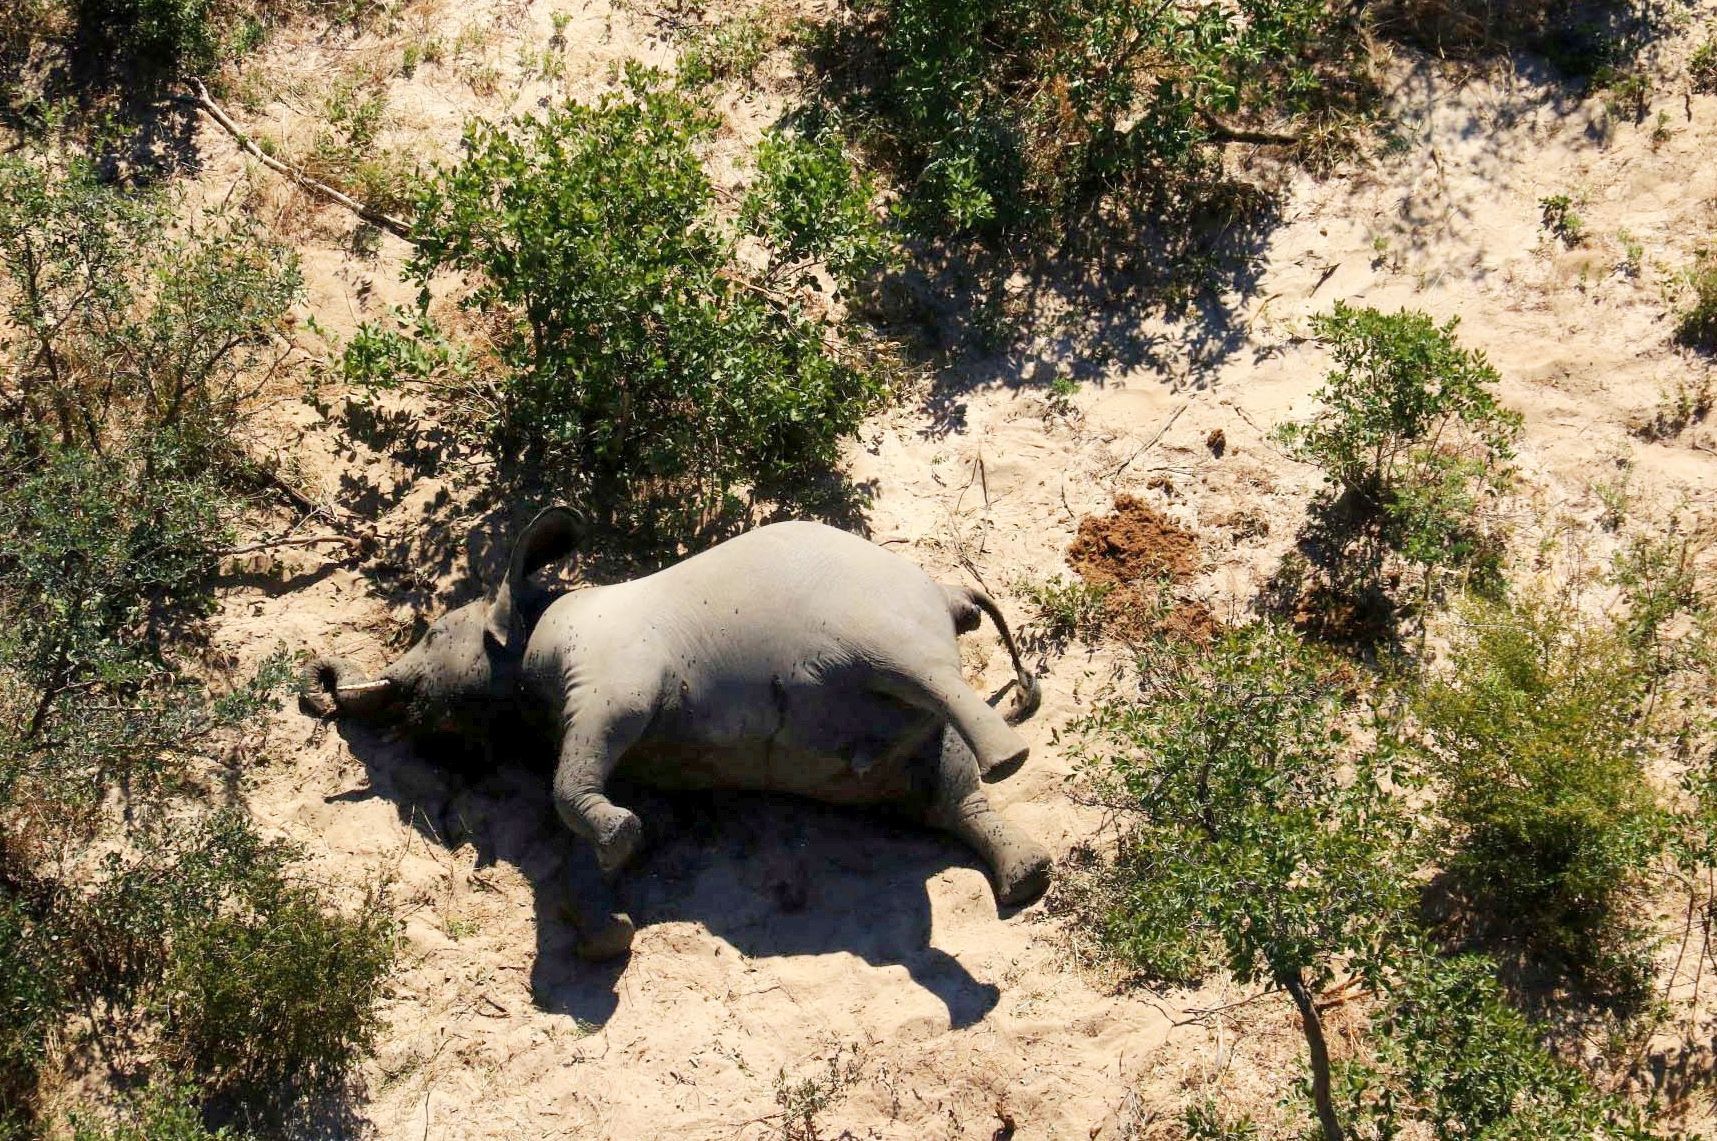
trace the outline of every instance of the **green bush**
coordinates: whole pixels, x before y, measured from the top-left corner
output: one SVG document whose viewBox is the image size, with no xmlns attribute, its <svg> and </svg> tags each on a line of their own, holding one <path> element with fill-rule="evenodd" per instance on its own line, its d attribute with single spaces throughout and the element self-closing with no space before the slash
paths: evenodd
<svg viewBox="0 0 1717 1141">
<path fill-rule="evenodd" d="M 1717 253 L 1701 254 L 1686 276 L 1691 295 L 1690 304 L 1679 314 L 1676 329 L 1677 339 L 1686 345 L 1717 351 Z"/>
<path fill-rule="evenodd" d="M 891 170 L 906 195 L 906 220 L 921 234 L 973 234 L 992 239 L 1022 232 L 1051 234 L 1075 212 L 1095 203 L 1176 223 L 1220 198 L 1222 144 L 1255 137 L 1227 119 L 1278 132 L 1315 130 L 1327 117 L 1356 105 L 1365 86 L 1359 28 L 1345 8 L 1319 0 L 1247 0 L 1235 5 L 1148 5 L 1119 0 L 1002 0 L 871 0 L 857 8 L 855 24 L 833 31 L 826 49 L 829 86 L 870 151 Z"/>
<path fill-rule="evenodd" d="M 0 293 L 11 338 L 0 345 L 4 427 L 0 434 L 0 744 L 0 1135 L 38 1135 L 36 1079 L 51 1050 L 142 1037 L 156 1064 L 151 1079 L 195 1078 L 198 1102 L 218 1094 L 232 1106 L 273 1106 L 280 1082 L 324 1080 L 366 1048 L 374 1030 L 374 998 L 391 956 L 391 927 L 382 908 L 348 920 L 329 914 L 284 847 L 264 844 L 241 818 L 203 805 L 193 780 L 233 727 L 256 721 L 294 670 L 284 651 L 265 662 L 254 677 L 217 695 L 190 670 L 237 505 L 231 481 L 250 469 L 234 442 L 260 380 L 278 362 L 288 307 L 299 289 L 295 266 L 283 251 L 216 217 L 178 226 L 172 201 L 100 184 L 86 159 L 26 146 L 0 160 Z M 197 1112 L 176 1092 L 168 1102 L 140 1106 L 116 1136 L 204 1137 Z M 118 1016 L 79 1020 L 94 1009 Z"/>
<path fill-rule="evenodd" d="M 1412 705 L 1423 734 L 1418 741 L 1439 792 L 1438 811 L 1445 823 L 1445 864 L 1458 897 L 1475 911 L 1474 921 L 1519 942 L 1534 960 L 1571 973 L 1600 997 L 1629 998 L 1643 980 L 1649 943 L 1645 926 L 1636 913 L 1643 899 L 1645 871 L 1666 844 L 1670 822 L 1643 771 L 1654 745 L 1650 712 L 1656 671 L 1626 629 L 1584 620 L 1570 602 L 1528 594 L 1510 602 L 1472 602 L 1450 648 L 1447 670 L 1426 680 Z"/>
<path fill-rule="evenodd" d="M 1438 1141 L 1484 1138 L 1488 1141 L 1591 1141 L 1598 1138 L 1637 1141 L 1654 1136 L 1630 1105 L 1598 1091 L 1583 1072 L 1553 1055 L 1543 1044 L 1541 1031 L 1509 1004 L 1496 980 L 1496 964 L 1481 955 L 1442 957 L 1420 953 L 1404 957 L 1402 969 L 1391 980 L 1370 1034 L 1376 1058 L 1349 1067 L 1345 1075 L 1354 1116 L 1380 1138 L 1398 1136 L 1409 1122 L 1422 1123 Z"/>
<path fill-rule="evenodd" d="M 1106 701 L 1073 725 L 1073 755 L 1116 820 L 1117 846 L 1113 860 L 1095 862 L 1074 878 L 1079 920 L 1106 952 L 1146 978 L 1188 981 L 1218 960 L 1242 983 L 1264 982 L 1287 990 L 1301 1013 L 1311 1057 L 1314 1098 L 1331 1137 L 1330 1063 L 1312 996 L 1342 970 L 1377 980 L 1405 928 L 1414 858 L 1411 819 L 1395 790 L 1407 781 L 1386 744 L 1362 750 L 1349 735 L 1358 712 L 1353 675 L 1281 628 L 1262 624 L 1230 631 L 1207 651 L 1167 642 L 1141 662 L 1140 696 Z"/>
<path fill-rule="evenodd" d="M 162 1058 L 178 1072 L 200 1076 L 210 1087 L 229 1093 L 313 1085 L 337 1077 L 372 1047 L 379 1022 L 375 1007 L 394 956 L 395 926 L 389 911 L 368 900 L 349 916 L 331 912 L 319 891 L 292 870 L 302 854 L 287 846 L 262 842 L 243 819 L 230 814 L 214 817 L 192 840 L 175 842 L 110 883 L 100 900 L 114 900 L 128 939 L 158 923 L 167 933 L 167 955 L 157 959 L 148 1002 L 162 1016 Z"/>
<path fill-rule="evenodd" d="M 530 473 L 589 504 L 599 520 L 620 520 L 663 509 L 685 521 L 729 507 L 740 488 L 766 499 L 788 494 L 796 483 L 833 469 L 841 442 L 881 400 L 884 386 L 864 367 L 862 348 L 778 288 L 783 281 L 801 282 L 809 258 L 823 261 L 844 291 L 881 250 L 865 187 L 830 143 L 776 137 L 764 144 L 758 177 L 741 215 L 768 245 L 768 265 L 759 279 L 736 255 L 737 233 L 720 219 L 715 191 L 698 158 L 714 119 L 652 73 L 633 67 L 623 91 L 502 126 L 478 123 L 468 129 L 464 162 L 439 172 L 419 203 L 418 248 L 410 269 L 422 285 L 448 269 L 468 274 L 477 286 L 461 303 L 493 328 L 499 371 L 431 388 L 450 423 L 477 429 L 474 440 L 513 473 Z M 345 370 L 354 380 L 372 379 L 350 352 Z M 366 352 L 374 355 L 376 333 L 365 331 Z"/>
<path fill-rule="evenodd" d="M 258 367 L 281 356 L 290 308 L 302 290 L 294 255 L 241 222 L 217 215 L 175 235 L 171 225 L 177 205 L 162 193 L 127 193 L 102 182 L 92 161 L 76 155 L 18 151 L 0 159 L 0 278 L 7 284 L 5 315 L 20 339 L 0 347 L 0 360 L 9 378 L 0 413 L 29 442 L 101 451 L 111 435 L 127 441 L 156 439 L 194 472 L 233 463 L 231 438 L 242 408 L 256 393 Z M 138 442 L 139 454 L 155 444 Z"/>
<path fill-rule="evenodd" d="M 64 1001 L 58 984 L 59 976 L 39 924 L 25 903 L 14 896 L 16 888 L 0 867 L 0 1139 L 25 1132 L 35 1113 L 38 1069 L 44 1059 L 46 1039 L 50 1028 L 58 1021 Z"/>
<path fill-rule="evenodd" d="M 1490 389 L 1500 380 L 1481 352 L 1462 348 L 1454 337 L 1457 319 L 1438 327 L 1427 314 L 1405 310 L 1392 314 L 1338 303 L 1331 313 L 1314 318 L 1314 330 L 1337 364 L 1316 397 L 1325 407 L 1313 421 L 1282 426 L 1277 433 L 1299 458 L 1317 464 L 1342 492 L 1378 518 L 1382 543 L 1414 562 L 1428 567 L 1468 565 L 1495 549 L 1483 527 L 1484 499 L 1506 488 L 1513 445 L 1522 417 L 1498 404 Z"/>
<path fill-rule="evenodd" d="M 72 1119 L 74 1129 L 72 1141 L 239 1141 L 239 1135 L 226 1128 L 211 1130 L 206 1125 L 195 1088 L 187 1084 L 164 1083 L 150 1086 L 127 1100 L 123 1115 L 117 1121 L 99 1122 L 74 1113 Z"/>
</svg>

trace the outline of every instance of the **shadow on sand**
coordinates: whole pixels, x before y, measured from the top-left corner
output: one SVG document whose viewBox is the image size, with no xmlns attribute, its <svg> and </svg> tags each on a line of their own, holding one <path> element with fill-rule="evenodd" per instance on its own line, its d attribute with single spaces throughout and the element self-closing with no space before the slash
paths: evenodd
<svg viewBox="0 0 1717 1141">
<path fill-rule="evenodd" d="M 830 806 L 784 796 L 731 792 L 667 794 L 617 783 L 614 799 L 639 811 L 651 833 L 650 847 L 616 882 L 620 905 L 634 917 L 647 955 L 649 926 L 678 922 L 697 923 L 750 959 L 848 952 L 875 966 L 898 965 L 943 1003 L 954 1029 L 980 1021 L 998 1002 L 998 988 L 974 979 L 956 959 L 930 945 L 931 911 L 927 880 L 951 866 L 982 867 L 957 841 L 875 810 Z M 339 802 L 384 797 L 425 841 L 449 850 L 467 842 L 476 848 L 478 868 L 504 862 L 516 867 L 533 888 L 537 946 L 530 984 L 538 1007 L 601 1027 L 617 1010 L 617 988 L 630 958 L 592 964 L 577 958 L 570 903 L 597 874 L 593 850 L 566 830 L 552 810 L 546 761 L 540 768 L 508 764 L 487 773 L 472 772 L 447 759 L 423 757 L 406 743 L 355 722 L 334 726 L 368 773 L 369 787 L 329 798 Z"/>
</svg>

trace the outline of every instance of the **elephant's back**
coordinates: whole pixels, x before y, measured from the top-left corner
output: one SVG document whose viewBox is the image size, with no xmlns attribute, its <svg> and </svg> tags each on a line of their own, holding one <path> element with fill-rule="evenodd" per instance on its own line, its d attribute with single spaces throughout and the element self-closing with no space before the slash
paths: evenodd
<svg viewBox="0 0 1717 1141">
<path fill-rule="evenodd" d="M 815 522 L 794 521 L 768 525 L 744 534 L 654 575 L 668 594 L 716 612 L 725 611 L 752 618 L 798 616 L 817 619 L 820 624 L 905 619 L 917 622 L 942 619 L 948 609 L 942 589 L 916 564 L 857 535 Z"/>
</svg>

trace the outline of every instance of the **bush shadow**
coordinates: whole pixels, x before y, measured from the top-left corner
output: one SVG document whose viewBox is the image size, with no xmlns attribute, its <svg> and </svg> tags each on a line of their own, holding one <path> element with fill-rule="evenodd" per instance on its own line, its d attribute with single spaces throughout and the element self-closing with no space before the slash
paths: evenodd
<svg viewBox="0 0 1717 1141">
<path fill-rule="evenodd" d="M 1397 600 L 1402 576 L 1390 567 L 1389 551 L 1376 510 L 1356 494 L 1324 492 L 1313 498 L 1292 549 L 1286 553 L 1255 596 L 1255 608 L 1292 626 L 1298 633 L 1371 662 L 1403 652 L 1402 622 L 1410 616 Z"/>
<path fill-rule="evenodd" d="M 909 241 L 909 263 L 880 282 L 865 314 L 907 345 L 919 365 L 934 371 L 924 402 L 932 418 L 929 434 L 938 436 L 962 430 L 965 395 L 980 387 L 1045 388 L 1054 383 L 1100 384 L 1140 369 L 1162 373 L 1170 382 L 1204 386 L 1225 361 L 1244 349 L 1249 333 L 1237 315 L 1260 288 L 1269 238 L 1280 221 L 1278 195 L 1264 187 L 1230 177 L 1216 184 L 1194 217 L 1165 222 L 1144 210 L 1091 209 L 1066 220 L 1067 237 L 1052 246 L 998 251 L 976 243 Z"/>
<path fill-rule="evenodd" d="M 616 781 L 614 799 L 639 811 L 654 842 L 613 888 L 646 939 L 650 926 L 680 922 L 700 925 L 750 959 L 849 953 L 875 966 L 898 965 L 946 1006 L 951 1027 L 966 1027 L 982 1019 L 999 1001 L 999 989 L 972 977 L 956 958 L 932 946 L 928 880 L 952 866 L 982 867 L 954 840 L 873 809 L 835 807 L 784 796 L 726 792 L 669 794 Z M 597 876 L 593 849 L 564 829 L 551 804 L 547 747 L 507 753 L 530 760 L 487 768 L 459 754 L 422 751 L 384 732 L 353 722 L 334 726 L 370 778 L 367 788 L 329 798 L 338 802 L 383 797 L 424 841 L 449 851 L 471 843 L 478 867 L 509 863 L 531 884 L 537 941 L 530 978 L 534 1000 L 541 1009 L 602 1027 L 614 1013 L 629 958 L 593 964 L 577 958 L 573 906 Z"/>
</svg>

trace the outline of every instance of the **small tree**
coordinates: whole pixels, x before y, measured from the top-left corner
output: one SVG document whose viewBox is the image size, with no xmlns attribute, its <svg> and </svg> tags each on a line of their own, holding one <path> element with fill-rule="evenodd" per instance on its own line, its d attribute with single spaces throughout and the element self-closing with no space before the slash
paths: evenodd
<svg viewBox="0 0 1717 1141">
<path fill-rule="evenodd" d="M 1410 819 L 1392 788 L 1401 775 L 1388 748 L 1356 749 L 1347 727 L 1358 707 L 1354 676 L 1277 626 L 1261 624 L 1228 632 L 1205 656 L 1184 646 L 1164 644 L 1145 662 L 1139 697 L 1106 701 L 1076 725 L 1075 755 L 1118 821 L 1115 862 L 1098 869 L 1100 914 L 1093 916 L 1105 946 L 1143 974 L 1172 980 L 1194 975 L 1214 952 L 1238 980 L 1282 987 L 1299 1009 L 1310 1056 L 1312 1098 L 1326 1139 L 1344 1136 L 1331 1091 L 1331 1063 L 1314 995 L 1343 968 L 1379 980 L 1403 926 L 1412 866 Z"/>
<path fill-rule="evenodd" d="M 623 91 L 502 126 L 477 123 L 466 132 L 467 160 L 438 174 L 419 203 L 418 250 L 410 269 L 425 289 L 433 274 L 450 269 L 469 274 L 477 287 L 460 303 L 486 317 L 502 367 L 500 373 L 431 389 L 509 471 L 534 473 L 584 499 L 600 518 L 615 520 L 639 509 L 671 505 L 692 515 L 724 507 L 737 487 L 770 497 L 835 464 L 838 443 L 880 402 L 884 387 L 862 364 L 866 354 L 780 285 L 800 285 L 812 261 L 823 261 L 844 289 L 872 266 L 881 247 L 867 189 L 831 145 L 781 137 L 764 144 L 758 182 L 740 213 L 769 252 L 761 277 L 735 253 L 739 235 L 722 217 L 698 153 L 715 120 L 654 73 L 633 67 Z"/>
<path fill-rule="evenodd" d="M 1359 635 L 1362 641 L 1394 633 L 1403 569 L 1416 575 L 1421 613 L 1442 588 L 1441 571 L 1458 570 L 1489 586 L 1499 578 L 1503 536 L 1487 506 L 1511 481 L 1512 442 L 1520 427 L 1520 416 L 1498 404 L 1491 390 L 1499 378 L 1480 352 L 1463 348 L 1454 337 L 1457 321 L 1438 326 L 1426 314 L 1404 310 L 1393 314 L 1338 303 L 1331 313 L 1314 318 L 1314 328 L 1336 361 L 1317 397 L 1323 407 L 1313 420 L 1282 425 L 1276 434 L 1297 457 L 1320 466 L 1334 491 L 1313 502 L 1305 536 L 1320 576 L 1304 584 L 1307 567 L 1284 568 L 1287 602 L 1297 605 L 1313 626 L 1322 625 L 1320 611 L 1349 609 L 1367 616 Z M 1308 608 L 1301 592 L 1315 600 Z"/>
<path fill-rule="evenodd" d="M 1383 542 L 1424 567 L 1469 564 L 1486 550 L 1481 511 L 1484 497 L 1504 490 L 1521 417 L 1498 404 L 1491 390 L 1500 379 L 1481 352 L 1462 348 L 1454 337 L 1457 318 L 1438 327 L 1427 314 L 1403 310 L 1394 314 L 1337 303 L 1333 312 L 1314 318 L 1314 329 L 1337 363 L 1316 397 L 1325 408 L 1312 422 L 1285 425 L 1278 433 L 1299 457 L 1319 465 L 1338 488 L 1381 517 Z"/>
</svg>

